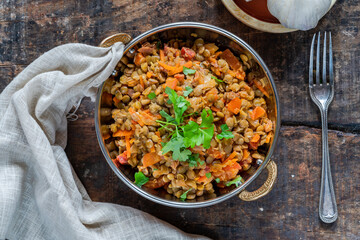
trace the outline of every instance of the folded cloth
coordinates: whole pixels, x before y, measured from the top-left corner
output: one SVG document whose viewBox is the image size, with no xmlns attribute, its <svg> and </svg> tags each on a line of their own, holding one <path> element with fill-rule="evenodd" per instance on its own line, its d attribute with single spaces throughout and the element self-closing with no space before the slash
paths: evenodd
<svg viewBox="0 0 360 240">
<path fill-rule="evenodd" d="M 99 203 L 91 201 L 86 191 L 76 175 L 69 162 L 64 150 L 67 140 L 67 124 L 66 115 L 75 103 L 86 96 L 94 99 L 97 88 L 111 73 L 122 56 L 124 48 L 123 43 L 117 43 L 109 48 L 102 48 L 89 46 L 81 44 L 69 44 L 57 47 L 42 55 L 19 74 L 4 90 L 0 95 L 0 239 L 115 239 L 184 239 L 205 238 L 193 235 L 186 234 L 172 226 L 141 211 L 128 207 L 107 203 Z"/>
</svg>

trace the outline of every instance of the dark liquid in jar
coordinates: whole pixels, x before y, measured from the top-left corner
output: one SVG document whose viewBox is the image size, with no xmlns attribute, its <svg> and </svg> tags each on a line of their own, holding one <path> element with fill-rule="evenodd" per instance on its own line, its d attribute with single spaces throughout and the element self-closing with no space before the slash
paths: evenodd
<svg viewBox="0 0 360 240">
<path fill-rule="evenodd" d="M 273 16 L 269 11 L 267 7 L 267 0 L 253 0 L 249 2 L 247 2 L 244 0 L 234 0 L 234 1 L 238 7 L 251 16 L 262 21 L 268 22 L 271 23 L 279 23 L 278 19 Z"/>
</svg>

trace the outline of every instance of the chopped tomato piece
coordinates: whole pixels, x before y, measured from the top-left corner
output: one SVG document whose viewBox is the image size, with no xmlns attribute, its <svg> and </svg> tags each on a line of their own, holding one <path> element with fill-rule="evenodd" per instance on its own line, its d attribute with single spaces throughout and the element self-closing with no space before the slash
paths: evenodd
<svg viewBox="0 0 360 240">
<path fill-rule="evenodd" d="M 127 151 L 124 151 L 124 152 L 116 157 L 116 159 L 120 164 L 124 165 L 128 164 Z"/>
<path fill-rule="evenodd" d="M 182 46 L 181 52 L 181 56 L 187 61 L 188 61 L 192 60 L 195 56 L 196 55 L 195 51 L 189 48 L 183 47 Z"/>
</svg>

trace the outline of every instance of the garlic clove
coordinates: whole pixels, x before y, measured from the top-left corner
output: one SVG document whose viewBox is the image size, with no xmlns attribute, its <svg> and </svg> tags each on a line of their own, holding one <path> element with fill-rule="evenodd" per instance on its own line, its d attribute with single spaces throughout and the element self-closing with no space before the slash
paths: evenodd
<svg viewBox="0 0 360 240">
<path fill-rule="evenodd" d="M 331 0 L 268 0 L 267 5 L 269 10 L 271 14 L 279 20 L 282 25 L 288 28 L 303 30 L 308 30 L 315 27 L 320 19 L 326 14 L 329 9 L 331 5 Z"/>
</svg>

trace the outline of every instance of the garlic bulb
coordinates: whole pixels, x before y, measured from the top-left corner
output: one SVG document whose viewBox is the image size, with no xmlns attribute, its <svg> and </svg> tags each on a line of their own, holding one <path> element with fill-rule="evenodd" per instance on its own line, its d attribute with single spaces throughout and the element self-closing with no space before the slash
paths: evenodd
<svg viewBox="0 0 360 240">
<path fill-rule="evenodd" d="M 292 28 L 302 30 L 308 30 L 315 27 L 320 19 L 326 14 L 329 9 L 331 5 L 332 0 L 268 0 L 267 5 L 269 10 L 271 14 L 279 20 L 282 25 L 288 28 Z"/>
</svg>

